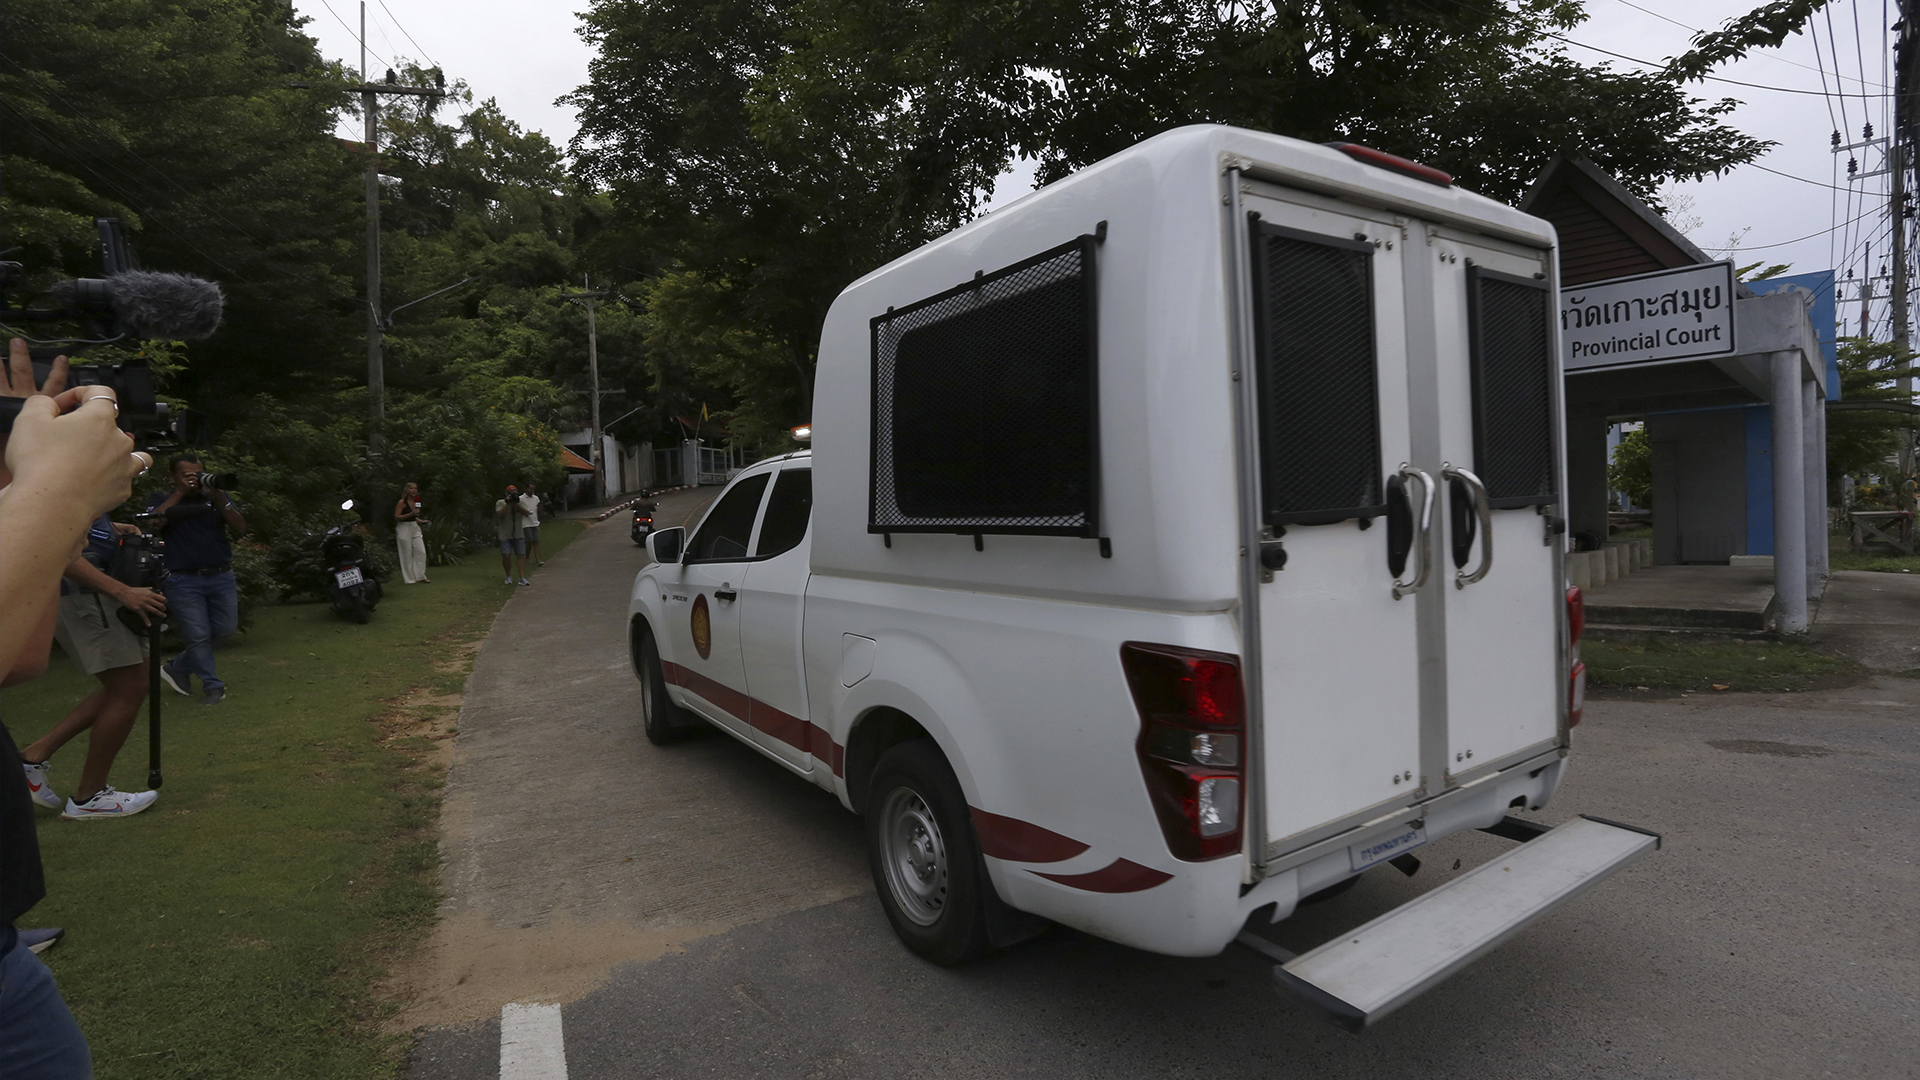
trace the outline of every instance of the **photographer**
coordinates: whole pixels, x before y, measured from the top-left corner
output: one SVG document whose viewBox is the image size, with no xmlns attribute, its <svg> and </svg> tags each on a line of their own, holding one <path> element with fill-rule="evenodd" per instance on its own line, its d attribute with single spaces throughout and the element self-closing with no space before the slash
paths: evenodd
<svg viewBox="0 0 1920 1080">
<path fill-rule="evenodd" d="M 517 556 L 519 571 L 518 584 L 524 586 L 532 584 L 526 577 L 526 546 L 524 530 L 528 512 L 516 485 L 507 485 L 503 498 L 495 503 L 496 527 L 505 578 L 503 585 L 515 585 L 514 560 Z"/>
<path fill-rule="evenodd" d="M 120 792 L 107 783 L 108 775 L 139 714 L 147 688 L 147 640 L 124 622 L 119 612 L 131 610 L 142 624 L 165 616 L 165 598 L 151 589 L 130 587 L 104 571 L 111 564 L 122 533 L 139 531 L 135 526 L 115 524 L 103 515 L 90 529 L 85 553 L 64 571 L 55 636 L 70 659 L 101 682 L 101 689 L 83 699 L 45 736 L 21 749 L 29 791 L 35 802 L 58 811 L 68 821 L 130 816 L 150 807 L 158 792 Z M 89 731 L 87 757 L 71 799 L 63 802 L 50 788 L 47 764 L 49 757 L 82 731 Z"/>
<path fill-rule="evenodd" d="M 189 452 L 175 455 L 170 462 L 173 491 L 153 494 L 146 512 L 165 540 L 166 604 L 187 643 L 180 655 L 160 668 L 164 681 L 178 693 L 189 694 L 192 676 L 201 678 L 204 705 L 217 705 L 224 699 L 225 685 L 216 674 L 212 646 L 230 636 L 238 626 L 238 593 L 231 563 L 230 539 L 244 535 L 247 524 L 232 499 L 206 472 L 198 454 Z"/>
<path fill-rule="evenodd" d="M 65 358 L 57 359 L 43 389 L 36 386 L 26 343 L 14 339 L 0 395 L 23 399 L 10 435 L 0 437 L 0 595 L 0 671 L 10 683 L 44 668 L 59 577 L 81 548 L 89 521 L 129 498 L 132 479 L 152 464 L 116 426 L 117 396 L 111 389 L 91 385 L 65 392 Z M 15 921 L 46 895 L 27 783 L 13 780 L 18 752 L 9 732 L 0 725 L 0 1074 L 56 1079 L 91 1076 L 90 1056 L 85 1039 L 55 988 L 50 972 L 28 948 L 19 947 Z"/>
</svg>

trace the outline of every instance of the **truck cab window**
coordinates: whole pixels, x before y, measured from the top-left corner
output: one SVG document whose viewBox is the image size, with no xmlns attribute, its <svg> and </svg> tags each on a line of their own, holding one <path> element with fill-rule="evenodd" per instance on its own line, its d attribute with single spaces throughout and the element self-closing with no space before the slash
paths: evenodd
<svg viewBox="0 0 1920 1080">
<path fill-rule="evenodd" d="M 737 560 L 746 558 L 754 521 L 769 478 L 769 474 L 761 474 L 743 481 L 725 494 L 700 526 L 689 546 L 688 562 Z"/>
<path fill-rule="evenodd" d="M 788 468 L 780 473 L 773 489 L 763 521 L 756 554 L 763 559 L 784 553 L 796 547 L 805 536 L 810 518 L 812 496 L 811 483 L 811 469 Z"/>
</svg>

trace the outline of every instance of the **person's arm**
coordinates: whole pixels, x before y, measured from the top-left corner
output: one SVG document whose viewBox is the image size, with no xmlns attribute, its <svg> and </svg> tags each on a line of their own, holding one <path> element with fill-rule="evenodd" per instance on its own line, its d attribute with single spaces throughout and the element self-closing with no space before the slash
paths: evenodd
<svg viewBox="0 0 1920 1080">
<path fill-rule="evenodd" d="M 205 493 L 221 514 L 231 537 L 237 539 L 245 535 L 247 528 L 245 520 L 226 491 L 216 488 L 204 488 Z"/>
<path fill-rule="evenodd" d="M 165 615 L 166 603 L 163 595 L 151 589 L 128 586 L 101 570 L 83 557 L 75 560 L 64 570 L 64 576 L 69 580 L 110 598 L 140 615 L 144 623 Z"/>
<path fill-rule="evenodd" d="M 131 479 L 150 464 L 150 459 L 132 452 L 133 440 L 116 428 L 110 389 L 88 385 L 52 398 L 37 396 L 24 400 L 3 456 L 12 481 L 0 496 L 0 600 L 8 612 L 0 622 L 0 671 L 10 672 L 36 643 L 50 611 L 57 603 L 57 583 L 64 569 L 78 556 L 93 520 L 131 495 Z"/>
</svg>

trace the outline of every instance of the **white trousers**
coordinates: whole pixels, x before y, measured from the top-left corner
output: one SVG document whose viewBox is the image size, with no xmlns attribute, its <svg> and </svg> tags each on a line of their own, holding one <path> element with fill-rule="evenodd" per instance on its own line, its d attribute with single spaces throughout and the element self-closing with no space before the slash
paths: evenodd
<svg viewBox="0 0 1920 1080">
<path fill-rule="evenodd" d="M 421 527 L 417 522 L 408 521 L 396 524 L 396 539 L 402 578 L 405 583 L 417 583 L 426 577 L 427 558 Z"/>
</svg>

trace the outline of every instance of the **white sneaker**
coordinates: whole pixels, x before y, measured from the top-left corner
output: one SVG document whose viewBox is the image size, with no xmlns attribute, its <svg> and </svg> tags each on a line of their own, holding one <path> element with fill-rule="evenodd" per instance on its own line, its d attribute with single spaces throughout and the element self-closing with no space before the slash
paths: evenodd
<svg viewBox="0 0 1920 1080">
<path fill-rule="evenodd" d="M 123 793 L 108 786 L 103 788 L 84 804 L 77 804 L 71 799 L 67 800 L 61 818 L 71 820 L 88 820 L 127 816 L 141 812 L 151 806 L 157 799 L 158 793 L 154 791 Z"/>
<path fill-rule="evenodd" d="M 530 580 L 522 577 L 517 583 L 521 586 L 529 586 L 532 584 Z"/>
<path fill-rule="evenodd" d="M 48 763 L 33 764 L 23 762 L 26 779 L 31 799 L 42 806 L 57 810 L 63 807 L 65 801 L 51 791 L 48 779 Z"/>
<path fill-rule="evenodd" d="M 508 585 L 510 586 L 515 584 L 514 579 L 510 576 L 503 579 L 503 585 Z"/>
<path fill-rule="evenodd" d="M 163 682 L 178 694 L 185 695 L 189 693 L 182 680 L 177 678 L 167 665 L 163 663 L 160 668 L 160 674 Z M 183 677 L 185 682 L 191 682 L 191 675 Z"/>
</svg>

